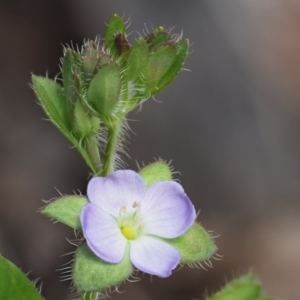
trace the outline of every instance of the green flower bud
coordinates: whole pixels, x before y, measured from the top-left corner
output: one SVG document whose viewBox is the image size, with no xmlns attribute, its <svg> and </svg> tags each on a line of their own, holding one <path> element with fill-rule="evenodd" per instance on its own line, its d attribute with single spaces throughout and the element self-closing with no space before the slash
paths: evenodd
<svg viewBox="0 0 300 300">
<path fill-rule="evenodd" d="M 149 48 L 150 52 L 155 52 L 160 46 L 168 44 L 169 41 L 171 44 L 175 44 L 175 41 L 172 41 L 172 38 L 169 32 L 167 31 L 162 27 L 159 27 L 156 29 L 145 38 L 146 42 L 149 44 Z"/>
<path fill-rule="evenodd" d="M 106 54 L 104 52 L 97 49 L 97 45 L 93 42 L 88 42 L 82 54 L 82 65 L 83 71 L 85 78 L 85 80 L 90 81 L 96 74 L 100 69 L 102 67 L 107 64 L 112 62 L 112 59 Z"/>
<path fill-rule="evenodd" d="M 139 38 L 132 46 L 128 44 L 125 21 L 115 14 L 108 24 L 105 34 L 104 45 L 100 45 L 99 40 L 85 42 L 81 50 L 76 52 L 75 50 L 68 48 L 64 51 L 64 57 L 62 61 L 62 67 L 63 87 L 45 80 L 35 79 L 34 88 L 46 112 L 55 124 L 73 143 L 74 136 L 79 144 L 81 138 L 86 138 L 96 133 L 99 128 L 99 118 L 107 125 L 116 119 L 120 120 L 130 111 L 152 96 L 158 93 L 171 83 L 182 68 L 187 56 L 189 45 L 187 40 L 181 40 L 180 36 L 173 35 L 163 27 L 159 27 L 144 38 Z"/>
</svg>

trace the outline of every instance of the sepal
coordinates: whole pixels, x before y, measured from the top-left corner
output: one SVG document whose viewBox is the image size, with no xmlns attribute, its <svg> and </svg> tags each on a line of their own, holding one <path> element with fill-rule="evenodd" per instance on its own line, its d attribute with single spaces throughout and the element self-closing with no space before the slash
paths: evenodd
<svg viewBox="0 0 300 300">
<path fill-rule="evenodd" d="M 162 160 L 159 160 L 146 166 L 139 170 L 139 173 L 143 178 L 145 182 L 147 187 L 157 182 L 162 181 L 168 180 L 172 180 L 172 170 L 170 166 L 166 161 Z"/>
<path fill-rule="evenodd" d="M 74 196 L 65 196 L 57 199 L 49 203 L 46 207 L 42 209 L 41 213 L 47 216 L 67 225 L 76 230 L 81 230 L 80 215 L 83 206 L 90 202 L 88 200 L 86 197 L 73 195 Z"/>
<path fill-rule="evenodd" d="M 169 68 L 163 76 L 162 76 L 157 85 L 157 87 L 153 94 L 155 94 L 161 91 L 165 88 L 172 82 L 182 69 L 183 66 L 188 55 L 189 49 L 189 43 L 188 39 L 186 39 L 179 41 L 175 46 L 176 52 L 176 56 L 173 62 Z"/>
<path fill-rule="evenodd" d="M 122 18 L 121 19 L 118 15 L 114 15 L 112 19 L 110 21 L 106 29 L 105 34 L 105 46 L 106 50 L 110 53 L 112 57 L 116 58 L 123 52 L 124 48 L 127 49 L 128 45 L 128 43 L 126 37 L 126 26 Z"/>
<path fill-rule="evenodd" d="M 109 117 L 114 109 L 116 105 L 119 98 L 121 87 L 121 77 L 120 72 L 118 66 L 114 63 L 104 65 L 93 78 L 88 89 L 87 96 L 87 100 L 89 105 L 102 117 Z"/>
<path fill-rule="evenodd" d="M 158 83 L 163 77 L 171 66 L 174 61 L 176 57 L 176 52 L 174 48 L 170 46 L 164 46 L 159 49 L 150 56 L 148 62 L 145 73 L 145 86 L 147 94 L 152 95 L 156 93 L 159 89 Z"/>
<path fill-rule="evenodd" d="M 65 53 L 65 55 L 63 59 L 62 70 L 63 83 L 65 100 L 66 106 L 66 113 L 68 120 L 69 124 L 73 124 L 73 114 L 74 106 L 78 98 L 78 85 L 76 80 L 77 68 L 80 63 L 80 59 L 78 54 L 72 49 L 68 48 Z"/>
<path fill-rule="evenodd" d="M 75 255 L 75 260 L 73 268 L 73 281 L 76 288 L 79 292 L 86 292 L 101 291 L 113 286 L 119 285 L 124 281 L 130 277 L 133 271 L 133 267 L 130 261 L 129 256 L 129 245 L 128 245 L 125 253 L 124 258 L 120 263 L 116 264 L 109 263 L 104 261 L 95 255 L 88 247 L 85 243 L 77 248 Z"/>
<path fill-rule="evenodd" d="M 200 224 L 195 222 L 188 230 L 188 231 L 181 236 L 173 239 L 163 239 L 168 243 L 175 247 L 179 251 L 181 255 L 181 263 L 187 264 L 191 264 L 200 262 L 208 260 L 215 254 L 217 250 L 217 246 L 215 244 L 213 238 L 209 234 Z"/>
<path fill-rule="evenodd" d="M 149 50 L 147 43 L 142 39 L 138 39 L 133 45 L 131 48 L 126 61 L 125 68 L 127 74 L 127 78 L 129 81 L 137 79 L 145 68 L 148 62 Z"/>
</svg>

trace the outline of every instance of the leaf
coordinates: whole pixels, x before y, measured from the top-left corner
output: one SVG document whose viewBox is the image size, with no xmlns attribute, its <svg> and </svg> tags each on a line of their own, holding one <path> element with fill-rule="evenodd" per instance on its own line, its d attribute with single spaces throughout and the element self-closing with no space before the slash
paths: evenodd
<svg viewBox="0 0 300 300">
<path fill-rule="evenodd" d="M 223 289 L 212 296 L 207 298 L 206 300 L 256 300 L 264 297 L 261 284 L 256 278 L 253 274 L 248 274 L 243 276 L 228 283 Z"/>
<path fill-rule="evenodd" d="M 63 88 L 53 80 L 44 77 L 32 75 L 32 79 L 34 91 L 42 107 L 46 114 L 53 123 L 66 135 L 70 135 L 71 124 L 68 121 L 67 112 Z"/>
<path fill-rule="evenodd" d="M 110 116 L 118 100 L 120 92 L 121 86 L 121 77 L 118 66 L 114 63 L 110 63 L 102 67 L 94 77 L 91 82 L 88 91 L 87 96 L 87 100 L 90 105 L 102 116 Z"/>
<path fill-rule="evenodd" d="M 146 89 L 148 93 L 152 94 L 156 93 L 156 91 L 158 88 L 158 84 L 161 79 L 166 73 L 172 64 L 176 56 L 176 52 L 175 51 L 172 47 L 168 46 L 164 46 L 158 50 L 153 54 L 149 57 L 148 64 L 145 73 L 145 79 Z"/>
<path fill-rule="evenodd" d="M 169 165 L 165 161 L 161 160 L 160 160 L 143 167 L 139 172 L 139 173 L 143 178 L 145 182 L 147 187 L 157 182 L 167 180 L 172 180 L 172 172 Z"/>
<path fill-rule="evenodd" d="M 82 209 L 85 204 L 90 203 L 86 197 L 73 195 L 74 196 L 66 196 L 58 199 L 50 203 L 44 208 L 42 209 L 41 213 L 47 216 L 67 225 L 76 230 L 81 230 L 80 218 L 80 214 Z"/>
<path fill-rule="evenodd" d="M 142 39 L 138 39 L 133 45 L 130 51 L 127 59 L 125 68 L 127 71 L 127 79 L 130 80 L 134 80 L 139 76 L 146 66 L 148 61 L 149 51 L 147 43 Z"/>
<path fill-rule="evenodd" d="M 6 259 L 2 256 L 0 256 L 0 300 L 40 300 L 44 299 L 39 293 L 35 287 L 25 274 L 18 269 L 13 263 Z"/>
<path fill-rule="evenodd" d="M 176 56 L 173 62 L 170 67 L 164 75 L 162 76 L 157 85 L 157 89 L 154 91 L 154 95 L 155 94 L 159 92 L 168 86 L 175 78 L 181 70 L 184 64 L 188 54 L 189 48 L 189 43 L 188 39 L 186 39 L 179 41 L 176 45 Z"/>
<path fill-rule="evenodd" d="M 124 257 L 123 261 L 117 264 L 108 263 L 97 257 L 88 247 L 85 243 L 79 246 L 75 254 L 75 260 L 73 270 L 73 279 L 75 286 L 79 292 L 85 292 L 100 291 L 119 284 L 126 280 L 131 275 L 133 271 L 133 267 L 130 261 L 129 256 L 129 244 L 127 247 Z"/>
<path fill-rule="evenodd" d="M 201 262 L 209 259 L 217 252 L 217 247 L 214 242 L 213 239 L 205 229 L 199 224 L 195 222 L 189 229 L 186 233 L 179 237 L 172 239 L 163 239 L 168 243 L 177 248 L 181 255 L 181 262 L 186 264 Z"/>
</svg>

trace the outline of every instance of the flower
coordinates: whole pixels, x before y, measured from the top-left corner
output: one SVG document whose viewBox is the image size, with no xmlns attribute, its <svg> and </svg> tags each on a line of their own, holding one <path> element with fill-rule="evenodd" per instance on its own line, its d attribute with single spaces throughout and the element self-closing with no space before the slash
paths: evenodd
<svg viewBox="0 0 300 300">
<path fill-rule="evenodd" d="M 106 177 L 95 177 L 88 183 L 87 194 L 90 202 L 83 207 L 80 218 L 84 235 L 89 247 L 97 257 L 110 263 L 120 263 L 123 259 L 127 245 L 130 244 L 130 261 L 138 270 L 161 277 L 168 277 L 180 261 L 180 252 L 168 243 L 168 239 L 172 239 L 183 235 L 190 227 L 194 223 L 196 215 L 194 207 L 184 191 L 181 185 L 173 181 L 161 181 L 153 184 L 147 188 L 143 179 L 138 173 L 130 170 L 119 170 Z"/>
</svg>

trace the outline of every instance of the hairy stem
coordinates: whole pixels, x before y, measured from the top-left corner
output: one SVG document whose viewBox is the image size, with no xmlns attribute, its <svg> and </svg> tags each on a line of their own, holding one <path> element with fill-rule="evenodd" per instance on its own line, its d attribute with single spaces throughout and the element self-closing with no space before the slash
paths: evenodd
<svg viewBox="0 0 300 300">
<path fill-rule="evenodd" d="M 118 121 L 110 122 L 106 122 L 106 125 L 108 129 L 108 139 L 105 151 L 105 153 L 103 165 L 102 176 L 106 176 L 110 174 L 114 171 L 114 165 L 115 161 L 118 142 L 118 141 L 120 137 L 121 126 L 121 122 L 119 119 Z"/>
<path fill-rule="evenodd" d="M 102 170 L 101 160 L 99 150 L 98 144 L 95 136 L 89 138 L 87 138 L 85 142 L 85 147 L 86 151 L 88 154 L 90 159 L 93 166 L 93 171 L 94 175 L 100 175 Z"/>
</svg>

